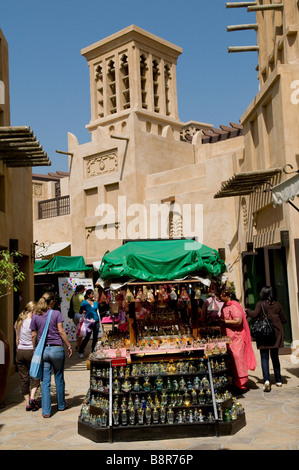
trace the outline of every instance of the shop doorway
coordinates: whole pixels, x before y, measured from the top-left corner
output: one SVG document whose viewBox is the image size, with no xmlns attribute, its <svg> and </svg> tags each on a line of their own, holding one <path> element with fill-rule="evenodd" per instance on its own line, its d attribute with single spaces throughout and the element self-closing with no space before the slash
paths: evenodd
<svg viewBox="0 0 299 470">
<path fill-rule="evenodd" d="M 242 257 L 243 263 L 243 278 L 244 300 L 245 306 L 253 310 L 259 299 L 259 295 L 263 286 L 270 285 L 273 289 L 274 295 L 282 306 L 288 322 L 284 325 L 285 343 L 286 347 L 292 344 L 292 333 L 290 313 L 288 288 L 287 271 L 285 248 L 278 245 L 276 245 L 259 248 L 252 252 L 245 252 Z"/>
</svg>

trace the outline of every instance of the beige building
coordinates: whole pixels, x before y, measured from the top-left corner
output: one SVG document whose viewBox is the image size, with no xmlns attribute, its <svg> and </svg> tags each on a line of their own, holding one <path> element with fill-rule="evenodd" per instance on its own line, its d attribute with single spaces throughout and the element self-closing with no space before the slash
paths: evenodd
<svg viewBox="0 0 299 470">
<path fill-rule="evenodd" d="M 299 39 L 298 35 L 299 21 L 299 11 L 298 2 L 294 0 L 271 1 L 259 0 L 254 7 L 249 1 L 248 11 L 256 11 L 256 24 L 252 25 L 257 31 L 259 92 L 240 119 L 244 129 L 244 159 L 240 161 L 239 175 L 231 175 L 231 179 L 222 186 L 216 197 L 234 198 L 240 215 L 237 230 L 240 249 L 243 275 L 243 285 L 245 302 L 254 305 L 262 285 L 268 285 L 274 287 L 278 297 L 288 315 L 288 323 L 285 329 L 285 335 L 288 342 L 299 339 L 299 216 L 299 206 L 295 199 L 287 197 L 299 194 L 299 151 L 299 136 L 298 132 L 299 120 Z M 274 207 L 274 196 L 280 195 L 280 203 Z"/>
<path fill-rule="evenodd" d="M 0 328 L 7 338 L 10 346 L 10 368 L 13 369 L 15 347 L 14 346 L 15 336 L 13 326 L 18 315 L 28 301 L 34 298 L 34 289 L 33 266 L 34 261 L 33 232 L 32 197 L 32 166 L 50 165 L 49 159 L 29 127 L 14 127 L 10 125 L 9 75 L 8 44 L 0 29 L 0 228 L 0 250 L 19 251 L 23 257 L 15 259 L 26 276 L 25 281 L 21 283 L 19 292 L 11 293 L 0 298 Z"/>
<path fill-rule="evenodd" d="M 217 129 L 211 124 L 193 121 L 181 122 L 178 116 L 176 77 L 177 60 L 182 52 L 180 48 L 133 25 L 82 50 L 90 71 L 91 120 L 87 126 L 91 135 L 90 142 L 81 145 L 73 134 L 68 135 L 69 175 L 64 178 L 69 190 L 70 214 L 34 222 L 34 240 L 41 244 L 47 241 L 53 244 L 70 243 L 72 256 L 83 255 L 87 265 L 99 261 L 107 250 L 112 250 L 121 244 L 123 239 L 193 236 L 207 245 L 219 249 L 228 266 L 228 278 L 235 283 L 238 297 L 252 305 L 258 298 L 258 290 L 266 283 L 271 282 L 277 289 L 290 320 L 286 340 L 298 339 L 298 290 L 294 239 L 298 238 L 297 212 L 289 203 L 273 208 L 271 192 L 263 193 L 262 183 L 271 188 L 267 181 L 274 184 L 287 177 L 281 169 L 288 163 L 297 169 L 298 136 L 291 129 L 298 121 L 298 111 L 286 94 L 291 88 L 297 71 L 298 47 L 295 23 L 291 30 L 285 15 L 298 19 L 298 9 L 294 1 L 294 12 L 283 9 L 257 13 L 261 91 L 242 117 L 241 124 L 230 123 Z M 264 35 L 269 48 L 270 35 L 264 18 L 271 15 L 272 33 L 280 33 L 279 40 L 273 39 L 275 46 L 274 54 L 261 52 L 265 49 Z M 164 216 L 160 220 L 155 210 L 159 210 Z"/>
</svg>

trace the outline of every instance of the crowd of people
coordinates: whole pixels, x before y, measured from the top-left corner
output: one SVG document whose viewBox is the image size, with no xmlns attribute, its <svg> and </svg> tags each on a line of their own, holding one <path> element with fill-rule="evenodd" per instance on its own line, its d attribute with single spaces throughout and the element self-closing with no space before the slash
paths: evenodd
<svg viewBox="0 0 299 470">
<path fill-rule="evenodd" d="M 69 358 L 73 353 L 71 345 L 63 326 L 63 318 L 61 312 L 55 308 L 55 295 L 51 292 L 45 292 L 38 302 L 31 301 L 27 304 L 24 310 L 19 316 L 15 324 L 17 350 L 16 362 L 20 376 L 22 393 L 26 404 L 26 411 L 37 411 L 39 407 L 35 398 L 38 387 L 41 386 L 41 399 L 42 417 L 47 418 L 51 417 L 51 398 L 50 391 L 52 370 L 55 382 L 58 412 L 67 409 L 68 405 L 65 399 L 65 382 L 64 378 L 65 344 Z M 257 341 L 257 347 L 260 351 L 262 372 L 264 384 L 263 388 L 265 392 L 271 391 L 269 364 L 270 356 L 272 361 L 276 383 L 278 387 L 282 386 L 279 357 L 278 352 L 284 343 L 283 330 L 282 324 L 287 321 L 281 305 L 274 299 L 271 287 L 264 287 L 260 293 L 260 299 L 253 311 L 248 308 L 244 311 L 240 303 L 235 299 L 230 285 L 227 284 L 218 289 L 214 286 L 213 295 L 205 300 L 202 306 L 200 316 L 200 323 L 204 326 L 218 325 L 222 333 L 229 338 L 228 349 L 228 358 L 235 391 L 243 393 L 247 391 L 248 370 L 255 370 L 257 364 L 252 345 L 252 340 L 247 317 L 255 319 L 266 314 L 274 326 L 275 336 L 271 344 L 261 341 Z M 76 348 L 80 358 L 84 358 L 84 351 L 93 333 L 91 351 L 93 351 L 98 339 L 102 333 L 101 317 L 99 311 L 99 301 L 95 298 L 93 289 L 86 289 L 81 285 L 76 288 L 72 300 L 72 304 L 74 313 L 73 318 L 76 325 L 82 324 L 83 319 L 92 322 L 93 326 L 83 338 L 77 334 Z M 49 314 L 51 316 L 43 356 L 43 371 L 41 380 L 31 379 L 29 371 L 35 348 L 42 334 Z"/>
</svg>

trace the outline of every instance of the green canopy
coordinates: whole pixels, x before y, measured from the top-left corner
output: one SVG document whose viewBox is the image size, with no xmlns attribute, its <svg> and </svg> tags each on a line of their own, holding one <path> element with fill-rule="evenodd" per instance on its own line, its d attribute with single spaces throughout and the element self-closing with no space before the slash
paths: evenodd
<svg viewBox="0 0 299 470">
<path fill-rule="evenodd" d="M 35 274 L 47 272 L 49 273 L 56 272 L 61 272 L 65 271 L 70 272 L 79 272 L 89 270 L 93 268 L 87 267 L 84 260 L 83 256 L 55 256 L 49 260 L 36 260 L 34 264 L 34 272 Z"/>
<path fill-rule="evenodd" d="M 153 282 L 163 280 L 171 280 L 180 279 L 190 275 L 197 276 L 195 275 L 215 277 L 227 270 L 224 262 L 220 257 L 217 251 L 199 243 L 194 240 L 171 240 L 147 241 L 143 241 L 129 242 L 104 255 L 99 271 L 99 274 L 102 279 L 115 279 L 119 278 L 136 279 L 144 281 Z"/>
</svg>

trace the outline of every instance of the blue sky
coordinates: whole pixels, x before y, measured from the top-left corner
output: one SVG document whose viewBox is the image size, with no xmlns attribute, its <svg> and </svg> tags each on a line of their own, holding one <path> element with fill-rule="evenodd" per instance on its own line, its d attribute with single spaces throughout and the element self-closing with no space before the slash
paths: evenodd
<svg viewBox="0 0 299 470">
<path fill-rule="evenodd" d="M 90 136 L 85 127 L 90 122 L 90 103 L 89 72 L 86 59 L 80 55 L 82 49 L 132 24 L 136 25 L 182 48 L 184 53 L 179 57 L 177 67 L 177 80 L 179 117 L 182 122 L 193 120 L 212 124 L 216 127 L 231 122 L 237 122 L 258 91 L 257 73 L 255 69 L 258 59 L 257 52 L 227 53 L 228 46 L 257 44 L 255 31 L 226 32 L 227 25 L 255 23 L 255 14 L 247 12 L 246 8 L 226 9 L 226 0 L 190 0 L 186 2 L 179 0 L 50 0 L 1 0 L 0 26 L 9 44 L 11 122 L 13 126 L 26 125 L 31 127 L 52 162 L 52 166 L 32 168 L 34 173 L 45 173 L 59 171 L 68 171 L 67 156 L 56 154 L 56 150 L 67 151 L 67 132 L 75 134 L 80 144 L 90 141 Z"/>
</svg>

